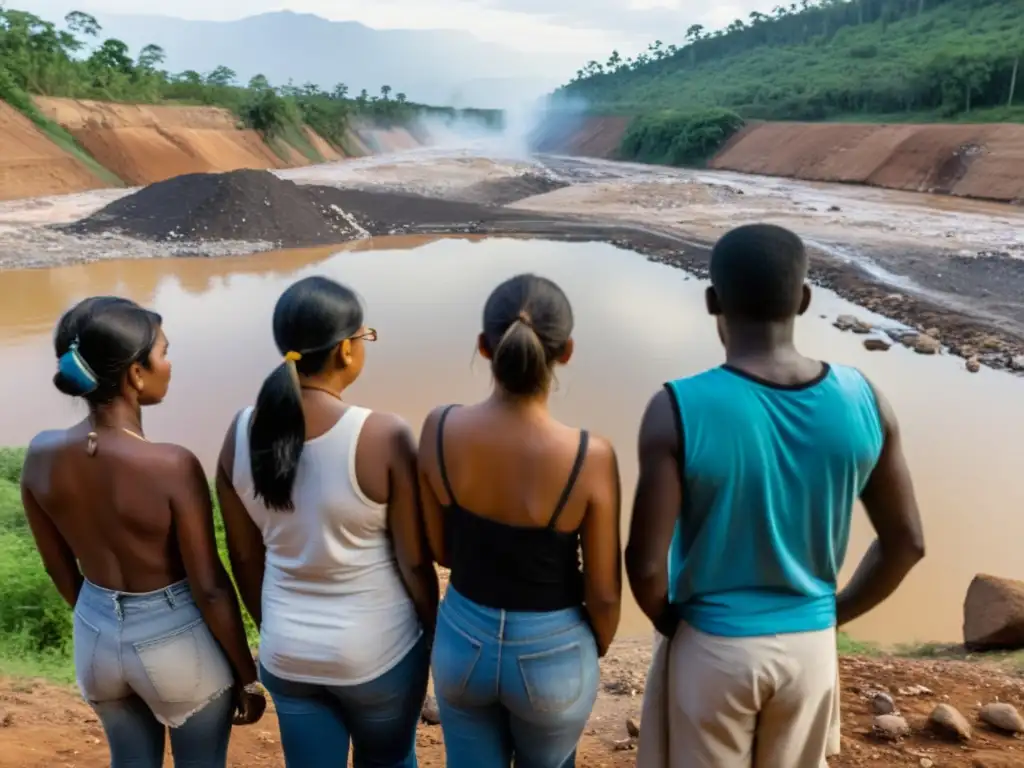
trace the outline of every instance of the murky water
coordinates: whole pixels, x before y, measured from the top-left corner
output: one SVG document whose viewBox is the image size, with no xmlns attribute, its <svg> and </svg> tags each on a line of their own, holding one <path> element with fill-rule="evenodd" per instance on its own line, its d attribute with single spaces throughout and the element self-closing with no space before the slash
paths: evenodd
<svg viewBox="0 0 1024 768">
<path fill-rule="evenodd" d="M 0 412 L 0 444 L 24 444 L 38 429 L 68 424 L 84 415 L 83 408 L 49 386 L 54 366 L 50 332 L 59 314 L 77 299 L 102 292 L 126 295 L 163 313 L 175 374 L 167 403 L 146 413 L 146 428 L 151 438 L 188 444 L 211 468 L 224 432 L 236 411 L 253 400 L 263 378 L 278 359 L 269 331 L 274 300 L 291 281 L 315 271 L 353 285 L 368 302 L 367 321 L 380 331 L 364 374 L 348 396 L 369 407 L 398 411 L 417 428 L 428 410 L 439 403 L 472 401 L 489 388 L 488 366 L 472 354 L 483 302 L 493 285 L 514 273 L 530 270 L 552 277 L 566 288 L 577 315 L 577 350 L 571 365 L 561 371 L 552 406 L 558 417 L 608 436 L 618 448 L 628 509 L 636 472 L 635 435 L 645 402 L 663 381 L 721 363 L 722 355 L 711 320 L 703 313 L 701 281 L 608 245 L 531 241 L 392 238 L 361 243 L 340 252 L 335 248 L 265 254 L 239 259 L 140 260 L 0 273 L 0 349 L 6 374 L 0 388 L 5 406 Z M 1024 486 L 1018 479 L 1024 454 L 1024 381 L 990 371 L 971 376 L 958 359 L 921 357 L 899 347 L 887 353 L 867 353 L 858 337 L 838 332 L 819 316 L 861 311 L 820 290 L 799 329 L 799 341 L 808 354 L 862 367 L 889 396 L 899 415 L 926 525 L 929 552 L 926 560 L 890 602 L 851 628 L 856 636 L 887 642 L 958 639 L 962 599 L 971 577 L 978 571 L 1023 578 Z M 870 540 L 869 525 L 859 511 L 846 570 L 848 575 Z M 622 634 L 647 631 L 635 605 L 627 606 Z"/>
</svg>

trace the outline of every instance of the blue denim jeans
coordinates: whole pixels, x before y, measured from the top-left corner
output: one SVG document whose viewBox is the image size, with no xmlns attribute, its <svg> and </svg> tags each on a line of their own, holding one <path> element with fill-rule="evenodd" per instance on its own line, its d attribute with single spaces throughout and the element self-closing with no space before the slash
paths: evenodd
<svg viewBox="0 0 1024 768">
<path fill-rule="evenodd" d="M 351 739 L 354 768 L 417 768 L 415 749 L 416 730 L 426 693 L 429 673 L 428 641 L 425 635 L 395 667 L 372 681 L 352 686 L 325 686 L 282 680 L 260 666 L 261 681 L 271 696 L 277 713 L 285 761 L 288 768 L 336 768 L 347 765 Z"/>
<path fill-rule="evenodd" d="M 446 749 L 447 768 L 509 768 L 514 759 L 516 768 L 571 768 L 575 763 L 576 746 L 596 701 L 599 679 L 598 653 L 595 640 L 581 608 L 547 612 L 510 612 L 484 607 L 467 599 L 449 586 L 440 609 L 431 665 Z"/>
<path fill-rule="evenodd" d="M 110 744 L 112 768 L 160 768 L 164 761 L 164 748 L 168 728 L 176 768 L 225 768 L 234 704 L 230 690 L 234 679 L 223 652 L 205 624 L 185 581 L 154 592 L 141 594 L 116 592 L 86 582 L 81 589 L 73 616 L 76 677 L 83 696 L 97 712 Z"/>
</svg>

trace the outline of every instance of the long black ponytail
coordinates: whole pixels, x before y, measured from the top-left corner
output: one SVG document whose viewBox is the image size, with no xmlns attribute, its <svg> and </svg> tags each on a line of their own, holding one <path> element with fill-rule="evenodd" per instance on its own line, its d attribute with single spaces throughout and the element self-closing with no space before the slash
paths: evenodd
<svg viewBox="0 0 1024 768">
<path fill-rule="evenodd" d="M 254 496 L 271 509 L 290 512 L 293 508 L 292 492 L 306 436 L 299 381 L 299 375 L 314 375 L 322 371 L 339 344 L 357 332 L 363 324 L 363 311 L 357 296 L 351 289 L 325 277 L 313 276 L 296 282 L 281 295 L 274 309 L 273 328 L 275 343 L 285 359 L 265 380 L 259 392 L 249 427 L 250 463 L 254 486 Z"/>
</svg>

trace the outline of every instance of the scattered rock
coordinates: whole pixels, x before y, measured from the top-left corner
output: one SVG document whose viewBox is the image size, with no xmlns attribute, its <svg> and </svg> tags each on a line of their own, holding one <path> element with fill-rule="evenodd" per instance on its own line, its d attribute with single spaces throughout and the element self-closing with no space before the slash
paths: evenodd
<svg viewBox="0 0 1024 768">
<path fill-rule="evenodd" d="M 938 340 L 931 336 L 926 334 L 922 334 L 917 336 L 914 342 L 914 351 L 920 354 L 932 355 L 938 353 L 941 348 L 941 344 Z"/>
<path fill-rule="evenodd" d="M 920 768 L 933 768 L 934 763 L 931 759 L 926 757 L 922 757 L 919 762 Z"/>
<path fill-rule="evenodd" d="M 433 695 L 428 695 L 425 700 L 421 712 L 421 720 L 428 725 L 440 725 L 440 715 L 436 699 Z"/>
<path fill-rule="evenodd" d="M 853 315 L 839 315 L 833 323 L 834 327 L 846 331 L 851 330 L 859 324 L 860 320 Z"/>
<path fill-rule="evenodd" d="M 1024 582 L 985 574 L 977 574 L 968 588 L 963 607 L 964 616 L 963 627 L 964 643 L 969 650 L 976 651 L 1009 649 L 1013 650 L 1024 648 Z"/>
<path fill-rule="evenodd" d="M 972 356 L 966 360 L 965 366 L 968 371 L 972 373 L 978 373 L 981 368 L 981 362 L 977 356 Z"/>
<path fill-rule="evenodd" d="M 896 712 L 896 705 L 891 695 L 884 692 L 875 692 L 871 699 L 873 709 L 876 715 L 889 715 Z"/>
<path fill-rule="evenodd" d="M 828 212 L 840 212 L 841 208 L 837 205 L 833 205 L 828 208 Z"/>
<path fill-rule="evenodd" d="M 628 751 L 636 749 L 636 740 L 633 738 L 626 738 L 628 739 L 618 740 L 613 742 L 613 748 L 617 751 Z"/>
<path fill-rule="evenodd" d="M 626 723 L 625 723 L 627 732 L 631 738 L 638 738 L 640 734 L 640 725 L 637 719 L 631 718 L 627 718 Z"/>
<path fill-rule="evenodd" d="M 1010 363 L 1010 368 L 1015 371 L 1024 371 L 1024 355 L 1012 357 Z"/>
<path fill-rule="evenodd" d="M 873 722 L 873 731 L 875 735 L 884 740 L 891 741 L 895 741 L 910 735 L 910 727 L 904 718 L 900 716 L 891 714 L 877 716 Z"/>
<path fill-rule="evenodd" d="M 941 735 L 964 741 L 970 740 L 972 736 L 972 729 L 966 718 L 952 706 L 947 704 L 940 704 L 934 709 L 929 718 L 929 724 L 933 731 Z"/>
<path fill-rule="evenodd" d="M 1007 703 L 992 703 L 983 707 L 979 714 L 980 719 L 987 724 L 1001 731 L 1012 734 L 1024 733 L 1024 720 L 1015 707 Z"/>
<path fill-rule="evenodd" d="M 13 726 L 13 716 L 8 712 L 0 707 L 0 728 L 5 728 Z"/>
<path fill-rule="evenodd" d="M 887 351 L 891 348 L 892 343 L 888 338 L 880 337 L 871 337 L 865 339 L 863 342 L 863 346 L 870 351 Z"/>
<path fill-rule="evenodd" d="M 898 694 L 902 696 L 929 696 L 933 694 L 932 690 L 925 686 L 921 685 L 912 685 L 898 689 Z"/>
</svg>

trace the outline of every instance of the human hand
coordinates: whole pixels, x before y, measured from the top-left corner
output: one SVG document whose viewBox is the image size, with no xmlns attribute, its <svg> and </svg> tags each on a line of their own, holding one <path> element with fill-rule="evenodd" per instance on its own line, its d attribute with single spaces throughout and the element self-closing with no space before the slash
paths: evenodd
<svg viewBox="0 0 1024 768">
<path fill-rule="evenodd" d="M 233 725 L 250 725 L 260 721 L 266 709 L 266 699 L 260 688 L 258 683 L 252 683 L 243 687 L 235 688 L 235 713 L 233 719 Z"/>
</svg>

